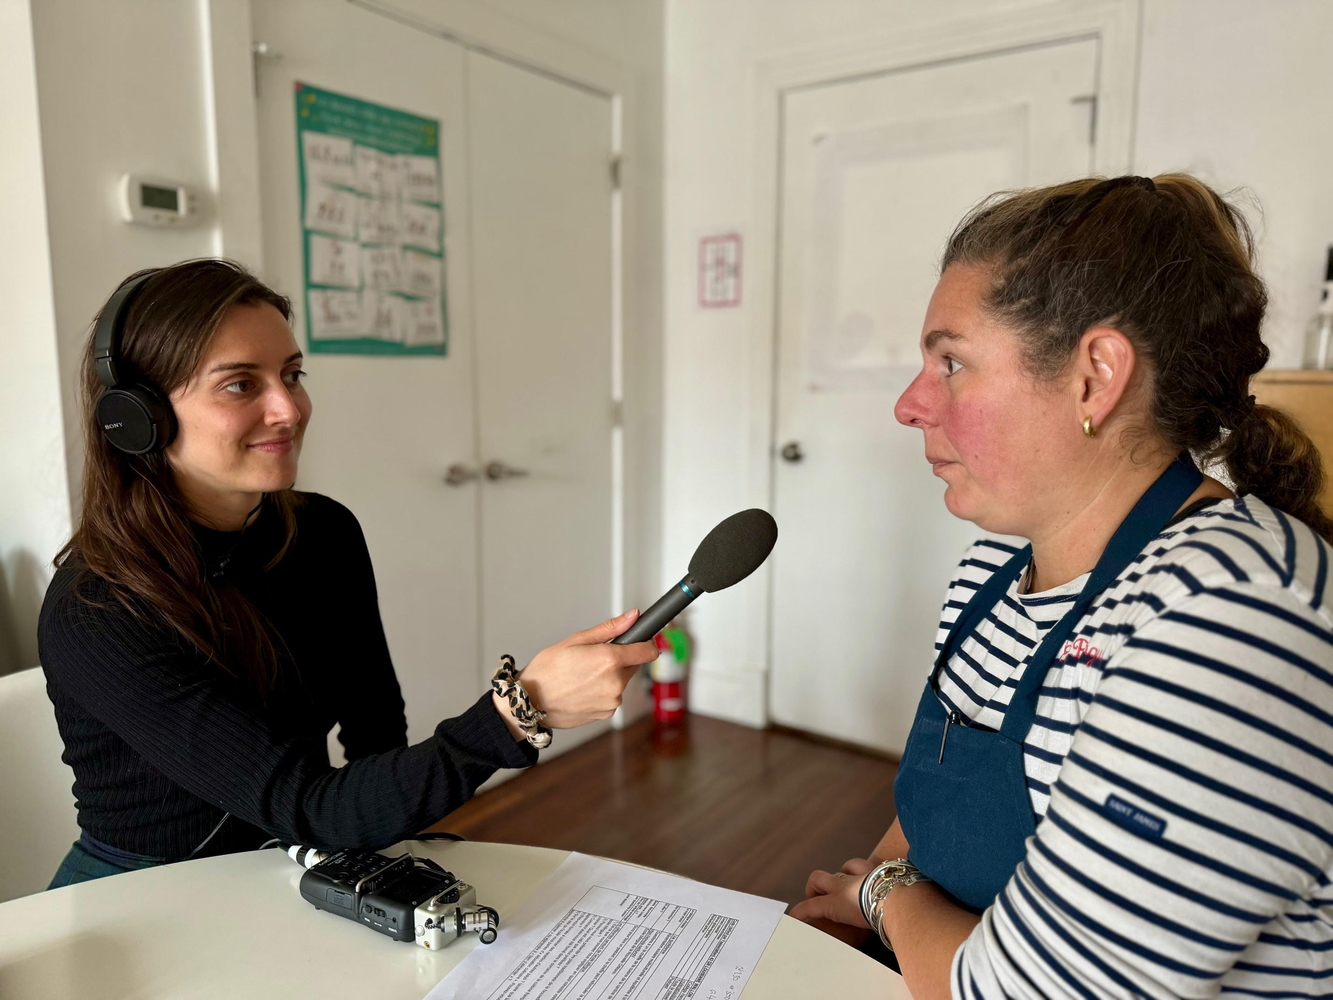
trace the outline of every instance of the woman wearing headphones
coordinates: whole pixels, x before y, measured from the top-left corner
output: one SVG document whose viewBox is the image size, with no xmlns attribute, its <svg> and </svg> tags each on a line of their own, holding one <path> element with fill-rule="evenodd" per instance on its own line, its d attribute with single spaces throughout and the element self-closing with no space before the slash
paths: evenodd
<svg viewBox="0 0 1333 1000">
<path fill-rule="evenodd" d="M 419 832 L 461 804 L 498 768 L 530 766 L 554 728 L 571 728 L 612 714 L 638 665 L 656 658 L 654 644 L 608 645 L 637 617 L 631 612 L 544 649 L 515 679 L 511 663 L 488 694 L 421 743 L 408 747 L 403 703 L 383 633 L 369 553 L 355 516 L 330 498 L 293 491 L 302 441 L 311 412 L 287 300 L 229 261 L 198 260 L 135 275 L 105 305 L 85 356 L 83 387 L 88 430 L 81 518 L 47 594 L 39 626 L 40 654 L 75 783 L 82 834 L 52 881 L 52 887 L 186 858 L 257 848 L 270 837 L 331 847 L 382 847 Z M 349 764 L 331 768 L 325 738 L 336 723 Z"/>
<path fill-rule="evenodd" d="M 854 942 L 879 932 L 916 998 L 1324 996 L 1333 976 L 1333 612 L 1329 597 L 1331 522 L 1317 504 L 1324 477 L 1312 442 L 1281 412 L 1254 402 L 1248 383 L 1269 357 L 1259 335 L 1266 302 L 1249 232 L 1238 211 L 1193 177 L 1170 175 L 1080 181 L 992 198 L 964 220 L 949 242 L 922 335 L 923 369 L 896 404 L 899 422 L 923 430 L 926 457 L 945 484 L 948 510 L 990 532 L 1027 539 L 1023 548 L 983 540 L 967 552 L 946 597 L 934 663 L 894 787 L 898 818 L 868 859 L 852 859 L 837 873 L 814 872 L 795 914 Z"/>
</svg>

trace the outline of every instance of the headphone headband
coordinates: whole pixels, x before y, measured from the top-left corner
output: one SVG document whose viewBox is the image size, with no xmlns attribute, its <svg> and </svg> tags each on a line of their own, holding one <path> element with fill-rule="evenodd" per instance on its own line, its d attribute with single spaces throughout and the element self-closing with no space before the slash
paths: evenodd
<svg viewBox="0 0 1333 1000">
<path fill-rule="evenodd" d="M 120 347 L 126 316 L 130 305 L 146 281 L 157 273 L 155 269 L 130 280 L 115 291 L 100 312 L 94 334 L 94 370 L 99 383 L 108 388 L 113 388 L 128 380 L 127 373 L 119 372 Z"/>
</svg>

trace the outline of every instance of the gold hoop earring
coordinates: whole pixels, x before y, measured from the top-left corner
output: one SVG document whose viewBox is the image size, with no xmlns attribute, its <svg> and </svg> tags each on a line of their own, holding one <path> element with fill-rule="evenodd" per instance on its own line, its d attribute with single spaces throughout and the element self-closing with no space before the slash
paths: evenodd
<svg viewBox="0 0 1333 1000">
<path fill-rule="evenodd" d="M 1082 423 L 1082 428 L 1084 433 L 1088 438 L 1092 438 L 1096 436 L 1097 431 L 1092 422 L 1092 418 L 1090 415 L 1085 417 Z"/>
</svg>

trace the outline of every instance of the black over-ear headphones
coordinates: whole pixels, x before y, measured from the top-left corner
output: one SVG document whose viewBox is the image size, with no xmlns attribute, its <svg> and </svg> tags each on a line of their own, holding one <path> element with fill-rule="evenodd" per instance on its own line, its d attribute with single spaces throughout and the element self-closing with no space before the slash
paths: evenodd
<svg viewBox="0 0 1333 1000">
<path fill-rule="evenodd" d="M 94 368 L 97 379 L 105 388 L 96 404 L 95 417 L 109 443 L 121 452 L 138 455 L 162 449 L 170 444 L 176 435 L 177 423 L 169 401 L 160 389 L 143 379 L 119 355 L 126 314 L 146 281 L 158 272 L 152 271 L 128 282 L 116 290 L 101 311 L 94 333 Z"/>
</svg>

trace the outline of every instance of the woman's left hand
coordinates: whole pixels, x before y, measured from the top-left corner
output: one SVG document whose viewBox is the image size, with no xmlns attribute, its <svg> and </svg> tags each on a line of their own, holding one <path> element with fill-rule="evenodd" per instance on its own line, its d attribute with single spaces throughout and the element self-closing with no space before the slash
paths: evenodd
<svg viewBox="0 0 1333 1000">
<path fill-rule="evenodd" d="M 789 914 L 802 921 L 814 924 L 821 919 L 865 930 L 869 929 L 861 912 L 859 899 L 860 887 L 865 875 L 875 866 L 868 859 L 854 858 L 844 864 L 838 874 L 815 870 L 809 877 L 806 889 L 807 898 L 793 907 Z"/>
</svg>

